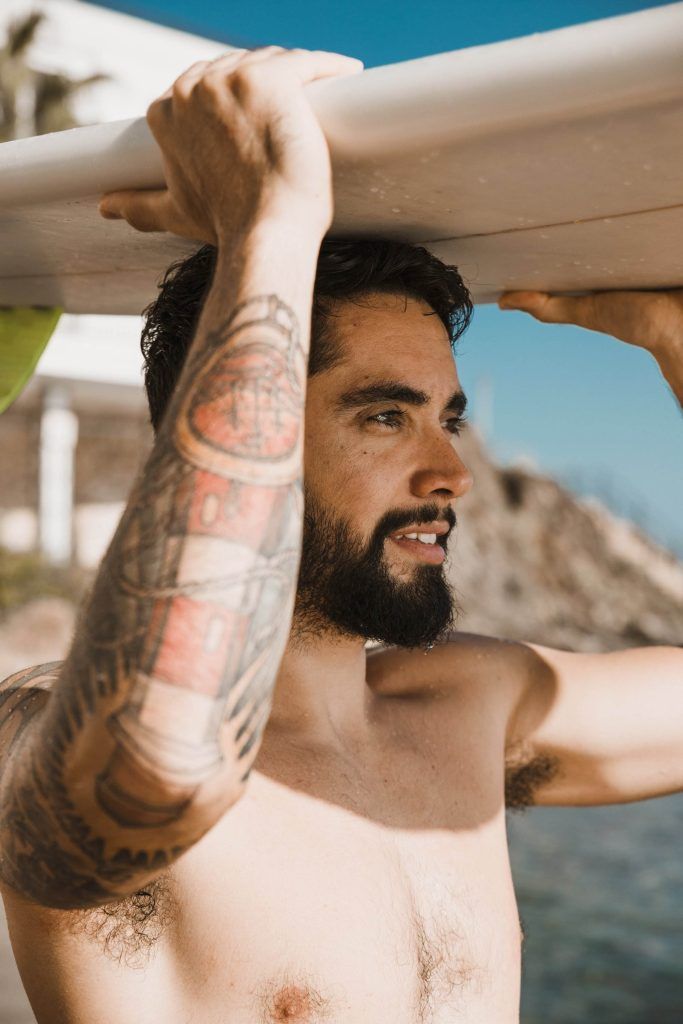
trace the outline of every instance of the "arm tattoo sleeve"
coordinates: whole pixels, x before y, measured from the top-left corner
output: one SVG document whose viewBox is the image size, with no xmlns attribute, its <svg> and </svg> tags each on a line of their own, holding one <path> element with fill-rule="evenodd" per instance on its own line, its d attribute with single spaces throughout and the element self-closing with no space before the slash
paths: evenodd
<svg viewBox="0 0 683 1024">
<path fill-rule="evenodd" d="M 222 778 L 238 787 L 246 783 L 270 709 L 276 674 L 290 628 L 301 542 L 303 417 L 306 358 L 294 312 L 275 295 L 254 297 L 238 306 L 222 328 L 209 331 L 191 349 L 177 389 L 148 462 L 139 477 L 89 597 L 81 611 L 75 639 L 41 722 L 42 743 L 34 744 L 4 810 L 12 816 L 12 841 L 4 839 L 3 877 L 16 886 L 22 856 L 41 849 L 43 875 L 56 859 L 27 823 L 47 806 L 79 866 L 63 882 L 73 891 L 88 880 L 82 902 L 100 900 L 141 872 L 157 870 L 181 851 L 179 823 L 200 786 Z M 50 879 L 35 887 L 44 897 Z"/>
</svg>

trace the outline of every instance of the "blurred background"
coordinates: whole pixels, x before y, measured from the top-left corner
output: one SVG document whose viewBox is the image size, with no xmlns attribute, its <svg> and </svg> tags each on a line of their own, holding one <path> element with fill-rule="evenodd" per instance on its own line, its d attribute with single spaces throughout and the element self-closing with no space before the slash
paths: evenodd
<svg viewBox="0 0 683 1024">
<path fill-rule="evenodd" d="M 579 328 L 542 326 L 526 316 L 483 305 L 460 344 L 459 373 L 473 405 L 472 424 L 462 437 L 462 454 L 474 473 L 475 487 L 462 506 L 451 577 L 462 609 L 461 628 L 574 650 L 602 650 L 683 641 L 683 453 L 680 412 L 648 353 Z M 4 0 L 0 9 L 0 141 L 140 114 L 186 65 L 222 53 L 222 43 L 249 47 L 274 43 L 354 54 L 372 66 L 535 32 L 656 5 L 609 0 L 463 4 L 438 0 L 408 6 L 352 0 L 342 6 L 287 0 L 275 4 L 196 5 L 186 1 L 94 5 L 70 0 Z M 65 316 L 19 401 L 0 417 L 0 679 L 18 668 L 62 657 L 68 646 L 78 602 L 86 591 L 123 509 L 133 478 L 152 442 L 140 372 L 139 317 Z M 629 805 L 586 809 L 539 809 L 509 814 L 510 845 L 521 915 L 527 935 L 524 951 L 522 1014 L 523 1024 L 679 1024 L 683 1019 L 683 795 Z M 18 979 L 0 914 L 0 1024 L 29 1024 L 34 1020 Z"/>
</svg>

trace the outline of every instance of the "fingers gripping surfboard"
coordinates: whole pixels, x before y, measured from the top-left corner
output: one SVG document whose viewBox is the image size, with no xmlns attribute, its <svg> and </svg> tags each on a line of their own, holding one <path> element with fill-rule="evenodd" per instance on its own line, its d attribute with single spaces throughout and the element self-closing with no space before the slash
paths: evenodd
<svg viewBox="0 0 683 1024">
<path fill-rule="evenodd" d="M 503 290 L 528 288 L 556 291 L 683 286 L 683 198 L 680 168 L 683 164 L 683 2 L 554 31 L 366 70 L 358 76 L 311 83 L 306 90 L 330 145 L 334 173 L 335 217 L 331 233 L 340 236 L 383 236 L 422 244 L 446 261 L 457 265 L 477 302 L 493 302 Z M 163 186 L 161 157 L 143 117 L 0 145 L 0 304 L 57 306 L 69 312 L 137 314 L 152 299 L 164 268 L 197 245 L 163 234 L 140 234 L 123 222 L 102 220 L 96 202 L 106 190 Z"/>
</svg>

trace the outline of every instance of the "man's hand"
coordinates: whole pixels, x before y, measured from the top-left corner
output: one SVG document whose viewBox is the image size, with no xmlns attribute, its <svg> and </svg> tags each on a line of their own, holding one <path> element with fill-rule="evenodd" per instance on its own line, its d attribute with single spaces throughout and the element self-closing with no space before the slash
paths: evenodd
<svg viewBox="0 0 683 1024">
<path fill-rule="evenodd" d="M 517 309 L 526 311 L 543 323 L 573 324 L 609 335 L 653 352 L 677 337 L 683 337 L 683 289 L 663 291 L 603 291 L 581 296 L 554 295 L 533 291 L 515 291 L 503 293 L 498 303 L 500 309 Z"/>
<path fill-rule="evenodd" d="M 160 190 L 135 190 L 110 193 L 101 200 L 99 209 L 103 217 L 124 219 L 140 231 L 168 231 L 181 236 L 218 245 L 242 237 L 254 223 L 285 214 L 321 227 L 323 235 L 332 221 L 333 207 L 330 158 L 326 140 L 302 86 L 315 80 L 357 73 L 364 67 L 358 59 L 334 53 L 269 46 L 261 49 L 231 53 L 210 62 L 199 62 L 187 70 L 148 110 L 147 121 L 162 153 L 167 188 Z"/>
<path fill-rule="evenodd" d="M 618 339 L 648 350 L 655 358 L 678 400 L 683 406 L 683 288 L 663 291 L 603 291 L 581 296 L 554 295 L 533 291 L 516 291 L 503 293 L 498 304 L 501 309 L 516 309 L 527 312 L 543 323 L 573 324 L 592 330 L 608 334 Z"/>
</svg>

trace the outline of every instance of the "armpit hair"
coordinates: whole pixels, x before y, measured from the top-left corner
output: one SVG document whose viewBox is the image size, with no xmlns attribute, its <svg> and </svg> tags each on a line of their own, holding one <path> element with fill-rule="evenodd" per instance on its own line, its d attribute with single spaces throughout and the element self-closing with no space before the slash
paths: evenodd
<svg viewBox="0 0 683 1024">
<path fill-rule="evenodd" d="M 521 811 L 535 804 L 535 793 L 539 788 L 553 779 L 559 771 L 559 758 L 542 755 L 538 755 L 523 763 L 518 761 L 507 763 L 505 773 L 505 800 L 506 808 L 512 811 Z"/>
<path fill-rule="evenodd" d="M 156 944 L 161 937 L 172 916 L 173 899 L 169 879 L 162 875 L 128 897 L 104 906 L 69 912 L 69 930 L 74 934 L 85 936 L 98 944 L 105 955 L 116 962 L 130 968 L 143 968 L 148 965 Z"/>
</svg>

